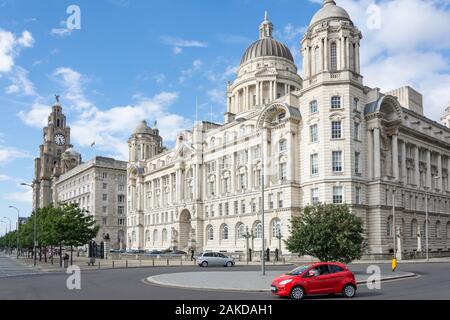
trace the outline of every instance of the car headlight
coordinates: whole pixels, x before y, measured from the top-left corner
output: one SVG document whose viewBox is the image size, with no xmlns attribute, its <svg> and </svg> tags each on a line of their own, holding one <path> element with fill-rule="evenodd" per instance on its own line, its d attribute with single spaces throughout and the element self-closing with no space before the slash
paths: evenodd
<svg viewBox="0 0 450 320">
<path fill-rule="evenodd" d="M 291 282 L 293 280 L 291 279 L 286 279 L 288 280 L 284 280 L 279 283 L 281 285 L 285 285 Z"/>
</svg>

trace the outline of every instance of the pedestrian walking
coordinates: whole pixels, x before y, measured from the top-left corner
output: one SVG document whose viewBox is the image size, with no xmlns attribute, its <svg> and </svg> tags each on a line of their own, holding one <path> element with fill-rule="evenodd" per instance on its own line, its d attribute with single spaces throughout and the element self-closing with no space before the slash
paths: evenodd
<svg viewBox="0 0 450 320">
<path fill-rule="evenodd" d="M 275 250 L 275 259 L 278 263 L 279 259 L 279 251 L 277 247 Z"/>
</svg>

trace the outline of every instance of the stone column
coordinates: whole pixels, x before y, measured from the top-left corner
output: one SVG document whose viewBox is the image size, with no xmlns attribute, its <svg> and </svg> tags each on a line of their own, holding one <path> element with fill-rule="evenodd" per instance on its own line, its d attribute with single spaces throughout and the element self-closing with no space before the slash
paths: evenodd
<svg viewBox="0 0 450 320">
<path fill-rule="evenodd" d="M 347 36 L 346 45 L 346 65 L 348 69 L 351 69 L 350 62 L 351 62 L 350 59 L 350 50 L 352 49 L 351 46 L 351 42 L 349 38 Z"/>
<path fill-rule="evenodd" d="M 269 100 L 270 102 L 273 101 L 273 81 L 270 81 L 269 84 Z"/>
<path fill-rule="evenodd" d="M 373 179 L 373 178 L 374 170 L 373 172 L 374 167 L 373 163 L 374 159 L 373 146 L 373 132 L 374 131 L 370 130 L 368 132 L 368 175 L 369 179 Z"/>
<path fill-rule="evenodd" d="M 181 197 L 180 198 L 181 190 L 181 178 L 180 169 L 176 169 L 176 175 L 175 179 L 176 183 L 176 193 L 175 198 L 177 203 L 180 203 Z"/>
<path fill-rule="evenodd" d="M 235 158 L 235 154 L 234 151 L 231 155 L 231 166 L 230 170 L 231 182 L 231 193 L 235 193 L 236 189 L 236 165 Z"/>
<path fill-rule="evenodd" d="M 255 90 L 256 100 L 256 104 L 259 105 L 260 105 L 259 96 L 259 88 L 260 82 L 258 81 L 257 80 Z"/>
<path fill-rule="evenodd" d="M 417 145 L 415 145 L 414 148 L 414 163 L 415 167 L 414 182 L 418 188 L 419 186 L 420 188 L 420 175 L 419 160 L 420 152 L 419 154 L 419 149 Z"/>
<path fill-rule="evenodd" d="M 443 190 L 442 185 L 443 178 L 442 165 L 442 155 L 440 154 L 436 155 L 438 156 L 438 174 L 440 178 L 436 180 L 436 189 L 440 190 L 441 191 Z"/>
<path fill-rule="evenodd" d="M 399 179 L 399 174 L 398 155 L 398 137 L 395 133 L 392 137 L 392 159 L 393 171 L 393 175 L 396 181 L 400 180 Z"/>
<path fill-rule="evenodd" d="M 329 67 L 329 59 L 328 57 L 329 53 L 328 49 L 329 50 L 328 38 L 326 36 L 324 39 L 324 51 L 323 49 L 324 55 L 324 60 L 323 58 L 324 66 L 324 71 L 328 71 Z"/>
<path fill-rule="evenodd" d="M 358 42 L 355 45 L 355 58 L 356 64 L 355 62 L 356 68 L 355 72 L 360 73 L 360 57 L 359 46 L 360 46 Z"/>
<path fill-rule="evenodd" d="M 406 158 L 406 142 L 404 139 L 402 142 L 402 161 L 401 159 L 402 165 L 402 170 L 401 174 L 403 183 L 403 185 L 407 186 L 407 175 Z"/>
<path fill-rule="evenodd" d="M 345 37 L 342 37 L 340 43 L 340 54 L 341 52 L 340 59 L 340 68 L 342 71 L 345 67 Z"/>
<path fill-rule="evenodd" d="M 447 191 L 450 191 L 450 157 L 448 157 L 447 160 L 447 170 L 448 174 L 447 179 Z"/>
<path fill-rule="evenodd" d="M 374 128 L 374 174 L 374 178 L 377 179 L 381 178 L 381 160 L 380 141 L 380 132 L 379 128 Z"/>
<path fill-rule="evenodd" d="M 262 145 L 261 147 L 264 165 L 264 168 L 261 169 L 264 171 L 264 186 L 267 186 L 268 184 L 270 168 L 269 163 L 268 163 L 270 158 L 268 154 L 267 135 L 268 135 L 267 130 L 268 129 L 262 129 L 261 128 L 263 137 L 262 140 Z"/>
<path fill-rule="evenodd" d="M 426 152 L 426 164 L 427 168 L 426 177 L 426 186 L 429 188 L 431 188 L 432 184 L 431 167 L 431 152 L 432 151 L 428 150 Z"/>
<path fill-rule="evenodd" d="M 249 148 L 248 151 L 249 155 L 248 160 L 248 167 L 247 165 L 248 171 L 248 190 L 252 190 L 253 189 L 254 181 L 253 174 L 254 164 L 252 148 Z"/>
</svg>

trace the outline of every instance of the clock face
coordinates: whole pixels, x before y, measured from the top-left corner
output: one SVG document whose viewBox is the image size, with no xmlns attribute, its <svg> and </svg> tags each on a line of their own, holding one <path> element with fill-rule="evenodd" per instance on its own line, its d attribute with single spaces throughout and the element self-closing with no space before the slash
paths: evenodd
<svg viewBox="0 0 450 320">
<path fill-rule="evenodd" d="M 54 138 L 56 144 L 62 146 L 60 145 L 64 145 L 66 141 L 64 135 L 60 134 L 56 134 Z"/>
</svg>

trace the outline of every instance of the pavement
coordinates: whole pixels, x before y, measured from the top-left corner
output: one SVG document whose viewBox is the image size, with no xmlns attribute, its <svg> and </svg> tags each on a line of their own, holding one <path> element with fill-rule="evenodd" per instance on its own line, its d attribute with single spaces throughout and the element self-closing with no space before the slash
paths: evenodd
<svg viewBox="0 0 450 320">
<path fill-rule="evenodd" d="M 0 300 L 131 300 L 176 300 L 182 302 L 192 300 L 239 300 L 246 302 L 253 300 L 281 300 L 268 292 L 242 291 L 223 291 L 170 287 L 153 284 L 145 281 L 149 277 L 165 274 L 186 273 L 195 273 L 206 276 L 211 272 L 223 272 L 231 274 L 250 271 L 259 272 L 260 266 L 247 265 L 230 268 L 202 268 L 191 266 L 174 266 L 169 268 L 160 266 L 150 267 L 119 269 L 101 269 L 81 270 L 81 290 L 69 290 L 66 285 L 71 275 L 64 272 L 38 272 L 34 274 L 25 274 L 30 271 L 25 268 L 20 269 L 24 275 L 0 278 Z M 362 283 L 359 287 L 355 300 L 393 300 L 397 299 L 408 300 L 450 300 L 450 263 L 417 263 L 413 264 L 400 264 L 396 272 L 411 272 L 419 276 L 381 282 L 381 288 L 372 290 Z M 350 264 L 350 268 L 356 275 L 366 273 L 371 264 Z M 280 274 L 289 271 L 293 266 L 269 266 L 266 271 Z M 322 299 L 331 300 L 343 300 L 342 297 L 316 296 L 306 298 L 310 300 Z M 383 275 L 391 273 L 389 263 L 378 264 Z M 5 259 L 0 259 L 0 269 L 4 269 L 10 263 Z"/>
<path fill-rule="evenodd" d="M 27 266 L 23 264 L 14 259 L 12 259 L 8 256 L 7 256 L 0 254 L 0 278 L 5 277 L 17 276 L 30 275 L 36 274 L 39 272 L 31 267 Z"/>
<path fill-rule="evenodd" d="M 164 286 L 181 288 L 215 290 L 270 292 L 270 285 L 273 279 L 283 274 L 283 272 L 277 271 L 267 271 L 264 277 L 260 271 L 238 271 L 234 272 L 214 271 L 205 273 L 195 272 L 183 272 L 162 274 L 148 277 L 145 281 L 148 283 Z M 394 280 L 412 277 L 417 275 L 410 272 L 396 271 L 398 272 L 381 273 L 381 281 Z M 354 273 L 358 284 L 365 284 L 371 274 L 367 273 Z"/>
</svg>

